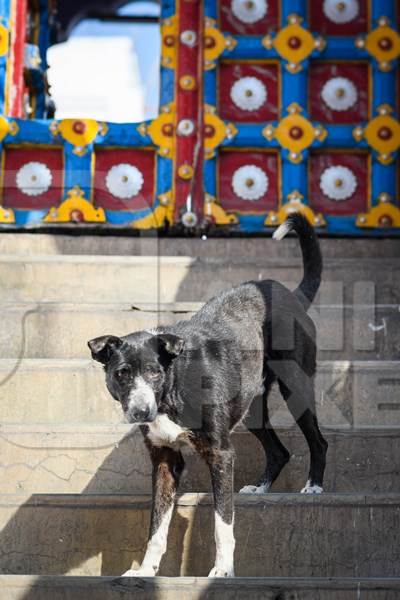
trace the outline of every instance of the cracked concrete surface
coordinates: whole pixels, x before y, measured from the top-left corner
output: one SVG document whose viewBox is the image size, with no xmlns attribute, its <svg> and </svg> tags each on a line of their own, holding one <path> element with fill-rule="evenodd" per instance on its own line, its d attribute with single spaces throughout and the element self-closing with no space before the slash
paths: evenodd
<svg viewBox="0 0 400 600">
<path fill-rule="evenodd" d="M 139 431 L 129 432 L 129 426 L 121 426 L 115 429 L 65 426 L 47 431 L 44 425 L 36 431 L 22 427 L 3 427 L 0 431 L 0 485 L 3 493 L 18 493 L 22 494 L 43 493 L 149 493 L 151 489 L 151 465 Z M 371 430 L 367 431 L 355 431 L 350 435 L 344 432 L 325 431 L 329 444 L 329 457 L 324 487 L 326 491 L 354 492 L 359 491 L 387 492 L 399 490 L 400 481 L 400 438 L 396 430 L 387 431 Z M 291 459 L 271 491 L 298 492 L 306 481 L 308 465 L 308 450 L 302 434 L 295 427 L 277 432 L 291 453 Z M 235 489 L 254 483 L 259 479 L 265 466 L 262 449 L 255 437 L 245 431 L 239 431 L 232 436 L 237 453 L 235 468 Z M 181 489 L 185 491 L 210 491 L 210 481 L 207 468 L 196 454 L 185 448 L 186 468 L 183 475 Z"/>
<path fill-rule="evenodd" d="M 236 496 L 236 560 L 238 576 L 313 576 L 317 577 L 354 576 L 359 577 L 398 576 L 399 553 L 397 525 L 400 508 L 398 495 L 379 496 L 354 494 L 309 497 L 274 494 L 260 498 Z M 99 575 L 119 575 L 133 564 L 137 565 L 143 556 L 150 508 L 150 497 L 114 496 L 32 496 L 15 512 L 15 497 L 10 497 L 0 505 L 0 518 L 5 525 L 0 537 L 0 567 L 3 573 Z M 168 576 L 187 575 L 205 575 L 213 564 L 212 497 L 208 495 L 188 494 L 179 498 L 173 519 L 168 550 L 162 562 L 160 574 Z"/>
</svg>

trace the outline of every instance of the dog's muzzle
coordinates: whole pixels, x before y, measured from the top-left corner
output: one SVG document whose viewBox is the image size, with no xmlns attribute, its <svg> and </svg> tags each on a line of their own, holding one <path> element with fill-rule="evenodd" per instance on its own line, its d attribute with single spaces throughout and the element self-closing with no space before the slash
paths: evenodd
<svg viewBox="0 0 400 600">
<path fill-rule="evenodd" d="M 142 377 L 138 377 L 135 382 L 135 387 L 130 391 L 127 409 L 125 411 L 125 417 L 129 423 L 149 423 L 155 420 L 158 411 L 154 392 L 150 385 L 144 381 Z"/>
<path fill-rule="evenodd" d="M 142 408 L 132 409 L 128 409 L 125 413 L 126 420 L 130 423 L 139 423 L 141 424 L 150 423 L 154 421 L 157 415 L 157 408 L 144 407 Z"/>
</svg>

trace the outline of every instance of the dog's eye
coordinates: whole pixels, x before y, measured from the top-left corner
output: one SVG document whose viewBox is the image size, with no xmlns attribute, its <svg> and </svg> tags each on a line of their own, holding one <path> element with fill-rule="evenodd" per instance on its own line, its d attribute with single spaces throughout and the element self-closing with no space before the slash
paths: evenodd
<svg viewBox="0 0 400 600">
<path fill-rule="evenodd" d="M 129 367 L 121 367 L 121 368 L 117 370 L 115 374 L 118 380 L 122 381 L 126 379 L 130 376 L 130 371 Z"/>
<path fill-rule="evenodd" d="M 159 374 L 159 370 L 156 366 L 149 364 L 145 366 L 144 370 L 147 376 L 148 375 L 150 377 L 157 377 Z"/>
</svg>

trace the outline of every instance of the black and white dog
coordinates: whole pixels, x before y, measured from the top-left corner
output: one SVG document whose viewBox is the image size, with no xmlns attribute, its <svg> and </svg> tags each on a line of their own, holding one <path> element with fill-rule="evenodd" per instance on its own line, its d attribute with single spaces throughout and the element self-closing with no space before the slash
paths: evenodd
<svg viewBox="0 0 400 600">
<path fill-rule="evenodd" d="M 274 238 L 280 240 L 293 229 L 298 234 L 303 254 L 304 274 L 302 282 L 294 292 L 273 280 L 251 281 L 225 291 L 205 304 L 203 308 L 189 320 L 150 331 L 140 331 L 121 338 L 107 334 L 88 342 L 94 359 L 104 364 L 108 391 L 120 403 L 128 423 L 139 423 L 153 464 L 153 505 L 148 545 L 141 567 L 136 571 L 127 571 L 126 576 L 155 576 L 166 546 L 174 499 L 184 465 L 180 448 L 182 444 L 190 444 L 206 462 L 210 471 L 215 504 L 215 529 L 216 551 L 215 564 L 209 575 L 214 577 L 233 576 L 235 539 L 233 531 L 234 517 L 233 493 L 234 457 L 231 435 L 237 425 L 250 414 L 255 403 L 262 403 L 262 417 L 257 425 L 250 428 L 263 445 L 266 456 L 266 470 L 258 485 L 247 486 L 240 491 L 247 493 L 266 493 L 289 459 L 289 454 L 273 430 L 268 416 L 267 399 L 272 384 L 277 381 L 282 395 L 307 440 L 310 452 L 309 477 L 302 493 L 321 493 L 322 489 L 327 444 L 319 429 L 315 409 L 313 380 L 316 367 L 315 326 L 306 312 L 315 296 L 320 284 L 322 268 L 322 259 L 317 238 L 305 217 L 295 212 L 275 231 Z"/>
</svg>

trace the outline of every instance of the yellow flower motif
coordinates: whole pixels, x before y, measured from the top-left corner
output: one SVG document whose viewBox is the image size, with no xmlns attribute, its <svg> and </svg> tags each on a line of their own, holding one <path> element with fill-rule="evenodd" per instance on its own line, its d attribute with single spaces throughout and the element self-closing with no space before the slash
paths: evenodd
<svg viewBox="0 0 400 600">
<path fill-rule="evenodd" d="M 1 141 L 9 134 L 10 130 L 10 125 L 9 123 L 4 117 L 0 115 L 0 141 Z"/>
<path fill-rule="evenodd" d="M 207 105 L 206 104 L 204 116 L 204 145 L 206 158 L 213 158 L 215 149 L 227 138 L 232 139 L 237 133 L 237 128 L 231 123 L 226 124 L 220 117 L 215 114 L 215 108 Z"/>
<path fill-rule="evenodd" d="M 170 103 L 162 108 L 162 110 L 158 117 L 149 124 L 142 123 L 138 128 L 139 133 L 143 136 L 149 135 L 154 145 L 159 147 L 158 153 L 162 156 L 168 158 L 172 158 L 174 145 L 174 131 L 175 111 L 175 107 L 174 103 Z"/>
<path fill-rule="evenodd" d="M 263 129 L 263 135 L 269 140 L 276 139 L 281 146 L 289 150 L 289 159 L 295 163 L 302 161 L 301 151 L 312 145 L 315 139 L 322 141 L 326 138 L 327 134 L 326 130 L 320 125 L 315 127 L 311 122 L 300 114 L 302 109 L 294 103 L 288 107 L 289 115 L 280 121 L 276 128 L 269 124 Z"/>
<path fill-rule="evenodd" d="M 229 214 L 223 209 L 221 205 L 217 203 L 216 198 L 206 193 L 205 198 L 204 208 L 205 216 L 212 219 L 216 225 L 230 225 L 237 224 L 239 221 L 237 216 L 233 214 Z"/>
<path fill-rule="evenodd" d="M 162 44 L 161 63 L 163 67 L 174 69 L 176 66 L 176 60 L 178 41 L 178 23 L 177 16 L 175 15 L 166 19 L 161 24 L 161 34 Z"/>
<path fill-rule="evenodd" d="M 363 213 L 358 215 L 356 223 L 357 226 L 363 228 L 400 228 L 400 208 L 385 199 L 386 194 L 382 194 L 380 198 L 379 204 L 371 208 L 371 210 L 367 213 Z"/>
<path fill-rule="evenodd" d="M 392 117 L 388 115 L 380 115 L 369 122 L 364 132 L 365 137 L 369 144 L 380 153 L 390 153 L 396 151 L 400 145 L 400 124 Z"/>
<path fill-rule="evenodd" d="M 77 149 L 83 149 L 94 141 L 96 137 L 101 130 L 101 126 L 96 120 L 90 119 L 66 119 L 55 125 L 52 127 L 54 133 L 60 133 L 62 137 L 73 145 Z"/>
<path fill-rule="evenodd" d="M 395 30 L 388 26 L 388 20 L 385 18 L 380 18 L 380 26 L 369 33 L 365 39 L 357 39 L 355 44 L 359 47 L 363 47 L 378 61 L 380 70 L 386 71 L 390 69 L 390 63 L 400 55 L 400 36 Z"/>
<path fill-rule="evenodd" d="M 9 42 L 10 34 L 9 29 L 7 29 L 4 25 L 0 25 L 0 56 L 4 56 L 8 53 L 9 47 Z"/>
<path fill-rule="evenodd" d="M 216 67 L 216 61 L 225 50 L 233 50 L 237 43 L 235 39 L 230 36 L 224 36 L 219 29 L 215 28 L 215 21 L 211 19 L 206 19 L 206 25 L 204 33 L 204 66 L 207 71 Z"/>
<path fill-rule="evenodd" d="M 288 149 L 293 152 L 299 152 L 311 145 L 314 140 L 314 129 L 311 123 L 305 118 L 297 114 L 289 115 L 280 122 L 275 132 L 275 137 L 283 147 Z"/>
<path fill-rule="evenodd" d="M 269 34 L 263 38 L 263 44 L 268 50 L 273 46 L 281 56 L 288 61 L 286 67 L 290 72 L 295 73 L 301 70 L 301 62 L 305 60 L 315 49 L 322 50 L 326 44 L 322 38 L 314 38 L 308 30 L 301 26 L 301 17 L 295 14 L 288 16 L 289 25 L 280 30 L 276 37 L 272 38 Z"/>
<path fill-rule="evenodd" d="M 364 137 L 370 146 L 379 153 L 378 160 L 383 164 L 389 164 L 393 159 L 392 153 L 397 151 L 400 146 L 400 123 L 390 115 L 391 107 L 387 105 L 382 105 L 378 107 L 378 115 L 370 121 L 364 130 L 358 126 L 353 131 L 354 138 L 359 141 Z"/>
<path fill-rule="evenodd" d="M 6 136 L 10 134 L 10 135 L 14 136 L 18 133 L 19 129 L 17 123 L 13 121 L 9 121 L 4 117 L 0 114 L 0 141 L 2 141 Z"/>
<path fill-rule="evenodd" d="M 11 224 L 15 223 L 15 218 L 13 210 L 9 208 L 4 208 L 0 205 L 0 223 Z"/>
<path fill-rule="evenodd" d="M 105 222 L 106 220 L 104 210 L 101 208 L 96 209 L 93 204 L 84 198 L 84 193 L 78 186 L 68 191 L 68 197 L 60 206 L 51 208 L 44 219 L 44 222 L 52 223 L 69 222 L 75 223 L 86 222 Z"/>
<path fill-rule="evenodd" d="M 307 218 L 311 225 L 318 227 L 326 226 L 326 221 L 321 213 L 315 213 L 310 207 L 302 202 L 303 198 L 302 194 L 299 191 L 295 190 L 287 196 L 289 201 L 280 207 L 278 211 L 270 211 L 264 223 L 267 226 L 277 226 L 281 224 L 286 220 L 288 216 L 294 212 L 299 212 Z"/>
</svg>

